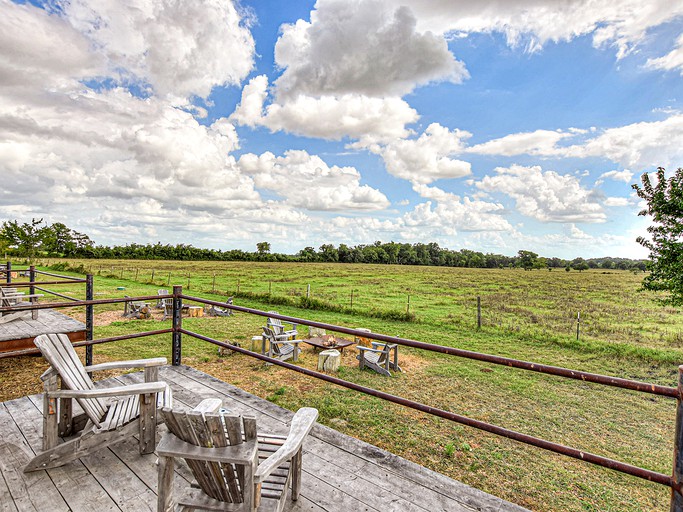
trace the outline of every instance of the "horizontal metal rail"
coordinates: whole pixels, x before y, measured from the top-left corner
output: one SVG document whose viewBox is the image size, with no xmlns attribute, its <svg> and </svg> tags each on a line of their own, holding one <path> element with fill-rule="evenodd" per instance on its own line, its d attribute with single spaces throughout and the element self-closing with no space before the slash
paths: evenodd
<svg viewBox="0 0 683 512">
<path fill-rule="evenodd" d="M 46 275 L 47 276 L 60 278 L 75 282 L 85 282 L 85 280 L 81 278 L 76 278 L 72 276 L 68 276 L 57 274 L 47 272 L 38 270 L 34 270 L 36 274 Z M 24 269 L 27 270 L 29 269 Z"/>
<path fill-rule="evenodd" d="M 116 298 L 110 299 L 76 300 L 72 302 L 39 303 L 31 305 L 19 306 L 10 306 L 0 307 L 0 312 L 11 311 L 34 310 L 60 308 L 68 307 L 69 308 L 81 306 L 96 305 L 143 301 L 155 301 L 160 298 L 172 298 L 172 295 L 149 295 L 150 296 Z"/>
<path fill-rule="evenodd" d="M 83 347 L 131 339 L 151 336 L 164 334 L 168 334 L 173 332 L 172 328 L 163 329 L 143 332 L 126 335 L 89 340 L 71 343 L 75 347 Z M 30 348 L 32 349 L 15 350 L 17 351 L 0 352 L 0 359 L 28 355 L 40 354 L 40 351 L 36 348 Z"/>
<path fill-rule="evenodd" d="M 278 318 L 284 321 L 321 328 L 352 335 L 415 348 L 511 367 L 593 383 L 674 398 L 678 396 L 676 388 L 644 382 L 597 374 L 498 356 L 470 351 L 403 338 L 375 333 L 371 333 L 320 322 L 316 322 L 294 317 L 261 311 L 256 309 L 239 306 L 183 295 L 182 299 L 189 299 L 197 302 L 224 307 L 234 310 L 266 317 Z"/>
<path fill-rule="evenodd" d="M 181 333 L 285 368 L 350 389 L 458 423 L 560 454 L 584 461 L 623 473 L 673 488 L 673 480 L 671 476 L 642 468 L 594 454 L 525 434 L 420 403 L 415 401 L 363 386 L 322 373 L 304 368 L 260 354 L 252 352 L 246 349 L 216 340 L 182 328 Z"/>
<path fill-rule="evenodd" d="M 34 288 L 37 290 L 42 291 L 61 298 L 72 301 L 76 301 L 81 300 L 62 294 L 58 293 L 54 291 L 44 288 L 36 286 Z"/>
<path fill-rule="evenodd" d="M 66 282 L 67 281 L 40 281 L 30 282 L 14 281 L 11 283 L 0 283 L 0 287 L 29 287 L 35 285 L 58 285 L 71 284 L 86 283 L 86 279 L 79 279 Z"/>
</svg>

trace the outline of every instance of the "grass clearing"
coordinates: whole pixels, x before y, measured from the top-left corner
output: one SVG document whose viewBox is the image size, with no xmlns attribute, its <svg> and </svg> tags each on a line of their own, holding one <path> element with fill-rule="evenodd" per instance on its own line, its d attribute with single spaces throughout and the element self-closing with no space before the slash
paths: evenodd
<svg viewBox="0 0 683 512">
<path fill-rule="evenodd" d="M 667 341 L 683 328 L 679 312 L 658 306 L 651 295 L 637 292 L 641 277 L 627 272 L 563 272 L 351 265 L 167 262 L 81 262 L 94 270 L 96 298 L 155 294 L 158 288 L 169 288 L 158 276 L 186 285 L 190 273 L 190 293 L 220 300 L 240 287 L 235 304 L 351 327 L 366 327 L 374 331 L 433 343 L 672 386 L 683 358 L 681 346 Z M 215 346 L 183 336 L 183 362 L 292 410 L 306 404 L 319 409 L 321 422 L 466 483 L 534 510 L 662 510 L 668 507 L 669 489 L 524 445 L 309 378 L 239 354 L 219 357 Z M 671 472 L 675 404 L 672 400 L 401 347 L 399 361 L 405 372 L 389 379 L 358 368 L 353 347 L 345 349 L 339 374 L 341 378 L 454 412 L 667 474 Z M 221 340 L 241 341 L 246 347 L 265 321 L 260 317 L 239 313 L 232 317 L 183 319 L 184 327 Z M 1 400 L 39 391 L 38 376 L 44 367 L 40 357 L 0 361 Z M 163 356 L 170 357 L 170 335 L 94 346 L 95 360 Z M 96 338 L 159 328 L 171 321 L 121 319 L 122 304 L 96 307 Z M 354 288 L 354 314 L 346 309 L 304 309 L 297 307 L 306 290 L 311 283 L 312 297 L 326 302 L 341 301 Z M 409 292 L 414 321 L 394 320 L 365 314 L 370 307 L 377 311 L 405 311 Z M 298 364 L 314 370 L 318 357 L 306 345 Z M 482 296 L 483 328 L 476 330 L 476 295 Z M 581 311 L 581 339 L 576 341 L 576 311 Z M 269 286 L 273 297 L 292 298 L 275 305 L 268 297 Z M 137 265 L 138 282 L 127 279 Z M 153 284 L 148 269 L 156 269 Z M 20 380 L 36 384 L 17 385 Z"/>
</svg>

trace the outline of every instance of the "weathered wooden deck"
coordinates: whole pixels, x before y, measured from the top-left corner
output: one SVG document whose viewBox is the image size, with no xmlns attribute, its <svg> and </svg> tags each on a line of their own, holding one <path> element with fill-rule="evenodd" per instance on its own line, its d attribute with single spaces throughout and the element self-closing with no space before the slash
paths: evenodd
<svg viewBox="0 0 683 512">
<path fill-rule="evenodd" d="M 139 456 L 136 440 L 128 440 L 56 469 L 23 474 L 22 468 L 40 447 L 42 424 L 42 396 L 33 395 L 0 404 L 0 511 L 138 511 L 156 510 L 157 467 L 155 455 Z M 525 509 L 465 485 L 368 444 L 317 424 L 304 445 L 302 496 L 297 502 L 289 502 L 286 511 L 324 511 L 333 512 L 380 511 L 519 512 Z M 292 413 L 192 368 L 167 366 L 162 369 L 161 377 L 172 385 L 176 405 L 192 407 L 207 397 L 220 397 L 227 409 L 256 416 L 260 430 L 285 433 Z M 130 374 L 119 378 L 101 382 L 105 385 L 141 380 L 141 374 Z M 181 465 L 178 469 L 177 485 L 189 486 L 189 471 Z"/>
<path fill-rule="evenodd" d="M 72 342 L 85 341 L 85 324 L 59 312 L 49 309 L 44 309 L 39 311 L 37 319 L 17 319 L 0 325 L 0 352 L 19 350 L 29 348 L 35 348 L 33 341 L 38 335 L 57 332 L 67 334 Z"/>
</svg>

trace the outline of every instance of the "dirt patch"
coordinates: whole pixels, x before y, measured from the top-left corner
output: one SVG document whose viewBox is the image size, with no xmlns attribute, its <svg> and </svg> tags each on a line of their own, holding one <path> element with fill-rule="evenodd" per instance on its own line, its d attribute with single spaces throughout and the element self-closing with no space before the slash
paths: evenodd
<svg viewBox="0 0 683 512">
<path fill-rule="evenodd" d="M 114 322 L 129 321 L 135 321 L 135 318 L 125 317 L 123 316 L 122 311 L 107 311 L 94 314 L 94 325 L 99 326 L 104 326 L 109 325 Z M 162 321 L 164 315 L 163 310 L 154 308 L 150 308 L 151 319 Z M 82 310 L 68 314 L 74 319 L 79 321 L 85 323 L 85 314 Z"/>
</svg>

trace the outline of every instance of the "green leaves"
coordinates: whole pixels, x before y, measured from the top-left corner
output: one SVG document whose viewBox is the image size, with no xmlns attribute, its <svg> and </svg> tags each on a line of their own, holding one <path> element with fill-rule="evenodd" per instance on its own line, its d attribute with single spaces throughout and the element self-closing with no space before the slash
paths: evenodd
<svg viewBox="0 0 683 512">
<path fill-rule="evenodd" d="M 635 183 L 632 187 L 638 196 L 647 202 L 647 206 L 639 212 L 640 216 L 651 216 L 654 224 L 648 227 L 649 238 L 639 237 L 635 240 L 650 251 L 649 275 L 643 280 L 643 288 L 653 291 L 666 291 L 670 294 L 661 302 L 675 306 L 683 304 L 683 168 L 678 168 L 674 175 L 667 179 L 664 167 L 659 167 L 656 172 L 657 181 L 654 185 L 649 174 L 645 173 L 641 176 L 642 188 Z"/>
</svg>

